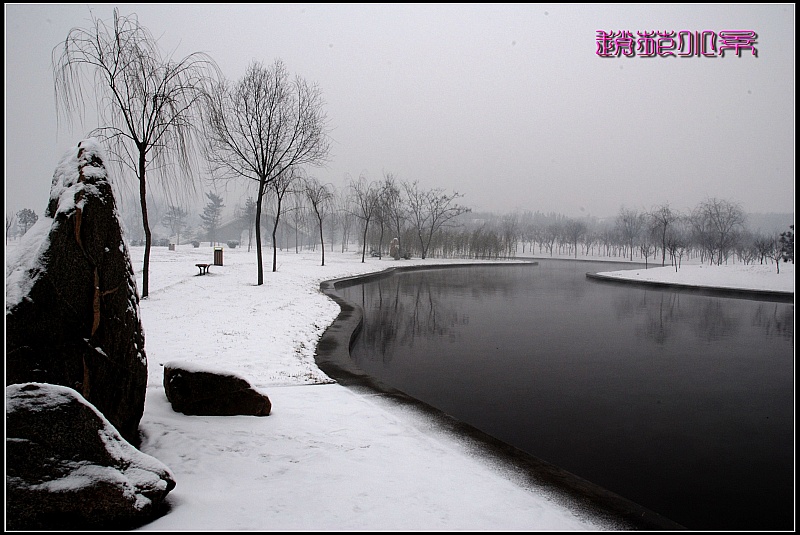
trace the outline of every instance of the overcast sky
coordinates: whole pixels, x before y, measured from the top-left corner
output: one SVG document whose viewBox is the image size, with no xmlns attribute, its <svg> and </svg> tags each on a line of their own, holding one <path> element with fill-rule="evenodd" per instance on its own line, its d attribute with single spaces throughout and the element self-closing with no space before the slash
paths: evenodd
<svg viewBox="0 0 800 535">
<path fill-rule="evenodd" d="M 795 82 L 795 5 L 566 5 L 556 4 L 338 5 L 118 4 L 121 15 L 136 13 L 175 60 L 200 50 L 212 56 L 228 79 L 238 80 L 253 59 L 269 64 L 280 57 L 290 71 L 321 85 L 333 141 L 329 164 L 309 174 L 340 187 L 362 174 L 376 181 L 389 171 L 399 178 L 465 194 L 462 203 L 476 210 L 558 212 L 571 216 L 615 216 L 622 205 L 643 210 L 667 202 L 678 210 L 690 209 L 709 196 L 739 202 L 747 212 L 794 212 Z M 56 120 L 51 53 L 73 27 L 90 27 L 90 14 L 108 21 L 115 5 L 5 5 L 6 211 L 33 208 L 40 216 L 46 206 L 53 170 L 65 151 L 96 125 L 69 130 Z M 752 30 L 757 34 L 755 57 L 750 49 L 708 57 L 598 57 L 597 30 L 639 32 Z"/>
</svg>

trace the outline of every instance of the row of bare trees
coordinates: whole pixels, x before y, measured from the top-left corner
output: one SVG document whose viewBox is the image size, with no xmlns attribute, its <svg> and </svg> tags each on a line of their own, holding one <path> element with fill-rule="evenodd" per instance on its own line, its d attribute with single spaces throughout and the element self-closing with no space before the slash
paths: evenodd
<svg viewBox="0 0 800 535">
<path fill-rule="evenodd" d="M 528 213 L 503 216 L 504 234 L 510 234 L 517 239 L 505 239 L 506 244 L 520 241 L 524 252 L 527 245 L 532 253 L 537 246 L 539 254 L 566 254 L 590 256 L 610 256 L 626 258 L 632 261 L 636 257 L 648 263 L 660 256 L 662 266 L 669 264 L 678 269 L 684 258 L 698 258 L 701 262 L 720 265 L 732 259 L 744 263 L 789 260 L 793 261 L 793 234 L 790 240 L 786 232 L 782 243 L 778 233 L 766 233 L 748 228 L 746 215 L 740 205 L 723 199 L 711 198 L 700 203 L 692 210 L 683 213 L 665 204 L 659 205 L 648 211 L 622 207 L 614 220 L 580 219 L 569 218 L 559 214 Z M 507 255 L 515 252 L 509 249 Z"/>
<path fill-rule="evenodd" d="M 357 180 L 351 179 L 348 186 L 351 195 L 342 201 L 342 208 L 357 218 L 363 226 L 362 239 L 362 263 L 364 261 L 370 228 L 372 225 L 373 233 L 372 242 L 378 255 L 382 255 L 384 238 L 388 234 L 398 240 L 397 249 L 398 257 L 418 244 L 419 256 L 424 259 L 429 255 L 431 244 L 436 235 L 453 224 L 462 214 L 470 212 L 469 208 L 460 205 L 455 201 L 464 196 L 456 192 L 448 193 L 441 188 L 425 189 L 416 181 L 398 181 L 392 173 L 385 173 L 382 181 L 370 181 L 363 175 Z M 409 240 L 409 232 L 415 236 L 415 240 Z M 374 239 L 377 230 L 377 241 Z"/>
<path fill-rule="evenodd" d="M 604 220 L 593 218 L 571 218 L 555 213 L 518 212 L 500 215 L 492 213 L 475 214 L 455 204 L 458 194 L 449 195 L 452 211 L 445 213 L 420 211 L 415 219 L 406 191 L 442 195 L 440 190 L 421 191 L 418 184 L 398 182 L 390 172 L 381 181 L 371 182 L 362 176 L 339 189 L 330 184 L 322 186 L 299 174 L 294 177 L 280 195 L 271 195 L 262 213 L 264 225 L 272 229 L 273 271 L 277 270 L 277 251 L 294 247 L 296 253 L 302 249 L 332 251 L 338 243 L 343 253 L 357 242 L 363 262 L 368 251 L 375 256 L 389 255 L 391 239 L 398 238 L 396 256 L 433 256 L 475 258 L 513 257 L 521 252 L 555 255 L 616 257 L 633 260 L 673 265 L 678 269 L 682 260 L 689 257 L 718 264 L 732 259 L 744 263 L 774 261 L 779 258 L 793 261 L 793 232 L 766 233 L 749 229 L 744 214 L 737 205 L 718 199 L 709 199 L 685 214 L 662 204 L 649 211 L 621 208 L 616 218 Z M 236 208 L 240 219 L 239 234 L 247 230 L 251 244 L 254 231 L 254 199 L 248 198 L 243 208 Z M 448 220 L 431 234 L 430 227 L 419 227 L 416 222 L 428 219 L 442 221 Z"/>
<path fill-rule="evenodd" d="M 329 183 L 321 190 L 307 187 L 305 178 L 297 175 L 283 194 L 271 196 L 265 206 L 264 223 L 272 228 L 273 270 L 278 269 L 275 260 L 279 250 L 293 246 L 296 252 L 303 248 L 316 250 L 321 244 L 324 255 L 326 243 L 332 252 L 335 243 L 340 244 L 342 253 L 357 242 L 363 262 L 368 251 L 375 256 L 387 256 L 392 238 L 398 238 L 396 256 L 443 256 L 471 258 L 513 257 L 521 252 L 555 255 L 614 257 L 673 265 L 678 269 L 682 260 L 689 257 L 716 264 L 724 263 L 733 257 L 737 262 L 748 263 L 793 259 L 793 233 L 766 233 L 748 228 L 745 215 L 737 204 L 710 198 L 684 214 L 663 203 L 649 211 L 621 208 L 616 218 L 601 220 L 594 218 L 571 218 L 555 213 L 475 214 L 455 203 L 458 194 L 445 195 L 451 200 L 450 212 L 436 211 L 437 203 L 431 203 L 428 210 L 414 209 L 406 192 L 442 196 L 441 190 L 421 190 L 418 184 L 400 182 L 388 172 L 381 181 L 370 182 L 363 175 L 339 190 Z M 253 199 L 249 198 L 241 211 L 241 232 L 253 233 Z M 447 222 L 434 229 L 417 223 L 426 220 L 442 222 Z M 325 196 L 313 194 L 324 190 Z"/>
<path fill-rule="evenodd" d="M 354 240 L 360 244 L 363 263 L 369 247 L 371 254 L 382 257 L 391 239 L 397 238 L 396 258 L 413 254 L 426 258 L 432 245 L 443 230 L 451 227 L 460 216 L 470 210 L 456 202 L 462 195 L 455 193 L 449 194 L 439 188 L 425 189 L 416 182 L 400 182 L 389 172 L 379 181 L 370 181 L 363 174 L 356 180 L 350 179 L 345 187 L 339 190 L 331 184 L 323 184 L 315 178 L 307 176 L 300 170 L 282 174 L 273 184 L 279 189 L 268 197 L 263 211 L 259 216 L 260 221 L 272 221 L 273 271 L 277 270 L 276 253 L 285 246 L 287 232 L 294 233 L 295 249 L 299 252 L 301 237 L 309 240 L 307 246 L 315 248 L 318 242 L 322 249 L 322 264 L 324 265 L 325 239 L 329 237 L 331 250 L 335 239 L 339 240 L 343 253 Z M 244 210 L 241 216 L 250 237 L 256 231 L 256 243 L 261 240 L 258 228 L 249 217 L 249 210 Z M 251 197 L 245 206 L 251 206 L 256 203 Z"/>
<path fill-rule="evenodd" d="M 678 269 L 682 259 L 690 251 L 699 255 L 701 261 L 719 265 L 726 263 L 733 253 L 738 252 L 740 261 L 750 262 L 751 258 L 742 254 L 754 241 L 746 232 L 746 215 L 740 205 L 723 199 L 711 198 L 702 202 L 690 212 L 684 213 L 670 208 L 669 204 L 660 205 L 649 211 L 621 208 L 616 220 L 617 227 L 625 238 L 632 258 L 634 249 L 638 248 L 640 255 L 646 262 L 660 251 L 661 265 L 666 265 L 668 256 L 671 264 Z M 763 251 L 761 257 L 762 262 L 766 255 Z"/>
</svg>

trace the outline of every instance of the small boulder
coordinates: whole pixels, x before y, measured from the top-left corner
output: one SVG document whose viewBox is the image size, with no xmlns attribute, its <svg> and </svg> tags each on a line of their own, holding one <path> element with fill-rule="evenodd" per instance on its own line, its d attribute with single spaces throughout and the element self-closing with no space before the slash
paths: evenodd
<svg viewBox="0 0 800 535">
<path fill-rule="evenodd" d="M 164 384 L 166 396 L 175 411 L 190 415 L 217 416 L 245 415 L 266 416 L 270 414 L 271 402 L 267 396 L 257 391 L 244 379 L 229 373 L 198 369 L 190 364 L 180 363 L 167 363 L 164 370 Z"/>
<path fill-rule="evenodd" d="M 126 441 L 102 414 L 75 390 L 64 386 L 42 383 L 11 384 L 6 387 L 6 466 L 7 478 L 6 511 L 6 528 L 11 530 L 116 529 L 131 529 L 142 525 L 161 515 L 166 508 L 164 498 L 176 485 L 170 470 L 156 459 L 139 451 Z"/>
</svg>

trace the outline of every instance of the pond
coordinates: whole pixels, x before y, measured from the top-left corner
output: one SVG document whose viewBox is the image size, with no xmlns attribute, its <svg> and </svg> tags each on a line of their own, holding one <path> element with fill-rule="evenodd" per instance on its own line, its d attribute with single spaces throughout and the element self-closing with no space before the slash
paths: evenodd
<svg viewBox="0 0 800 535">
<path fill-rule="evenodd" d="M 518 264 L 402 272 L 336 290 L 343 298 L 364 308 L 364 326 L 350 351 L 353 359 L 364 372 L 497 438 L 650 509 L 690 529 L 727 530 L 790 530 L 794 524 L 794 304 L 704 295 L 689 292 L 605 283 L 586 279 L 586 272 L 629 269 L 632 265 L 540 259 L 538 265 Z"/>
</svg>

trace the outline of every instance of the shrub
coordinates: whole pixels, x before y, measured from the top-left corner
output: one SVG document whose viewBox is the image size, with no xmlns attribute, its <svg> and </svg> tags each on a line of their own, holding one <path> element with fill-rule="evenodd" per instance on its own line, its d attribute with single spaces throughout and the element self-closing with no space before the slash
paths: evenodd
<svg viewBox="0 0 800 535">
<path fill-rule="evenodd" d="M 239 241 L 233 240 L 229 240 L 231 241 L 227 241 L 227 243 L 228 247 L 232 249 L 237 247 L 239 245 Z"/>
<path fill-rule="evenodd" d="M 192 241 L 192 244 L 194 248 L 199 248 L 200 244 L 200 242 L 195 240 L 196 241 Z"/>
</svg>

